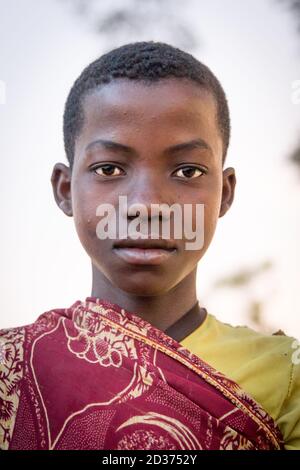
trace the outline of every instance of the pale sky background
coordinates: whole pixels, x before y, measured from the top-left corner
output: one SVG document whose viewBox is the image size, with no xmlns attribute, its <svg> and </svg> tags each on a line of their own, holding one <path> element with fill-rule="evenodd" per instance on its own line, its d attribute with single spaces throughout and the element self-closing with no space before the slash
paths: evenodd
<svg viewBox="0 0 300 470">
<path fill-rule="evenodd" d="M 236 196 L 231 210 L 219 222 L 213 242 L 198 268 L 198 296 L 200 303 L 221 320 L 233 324 L 251 324 L 247 316 L 248 301 L 254 298 L 264 302 L 266 322 L 271 331 L 281 328 L 288 334 L 300 338 L 300 249 L 300 172 L 288 163 L 288 156 L 297 142 L 300 129 L 300 105 L 291 103 L 292 82 L 300 78 L 300 48 L 294 20 L 275 0 L 215 0 L 205 1 L 188 0 L 174 3 L 179 14 L 199 38 L 200 48 L 191 52 L 216 73 L 227 93 L 232 116 L 232 138 L 226 166 L 234 166 L 237 174 Z M 42 312 L 55 308 L 63 308 L 90 295 L 91 283 L 90 261 L 77 239 L 73 220 L 63 215 L 54 202 L 50 180 L 51 170 L 56 161 L 65 161 L 62 132 L 62 118 L 64 103 L 72 83 L 87 64 L 112 47 L 136 40 L 154 39 L 170 42 L 165 28 L 156 28 L 145 36 L 132 34 L 110 46 L 94 33 L 89 23 L 75 13 L 70 4 L 54 0 L 0 0 L 0 78 L 6 85 L 6 104 L 0 104 L 1 212 L 1 269 L 0 328 L 32 323 Z M 257 278 L 249 290 L 214 288 L 214 282 L 243 268 L 251 269 L 265 261 L 272 261 L 273 268 Z M 109 8 L 112 2 L 101 1 L 101 7 Z"/>
</svg>

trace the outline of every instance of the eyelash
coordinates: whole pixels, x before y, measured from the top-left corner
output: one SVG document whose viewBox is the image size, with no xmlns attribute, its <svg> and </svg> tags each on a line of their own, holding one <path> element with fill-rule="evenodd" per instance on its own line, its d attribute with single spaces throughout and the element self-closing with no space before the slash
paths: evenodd
<svg viewBox="0 0 300 470">
<path fill-rule="evenodd" d="M 197 178 L 201 176 L 202 176 L 207 173 L 207 170 L 198 167 L 193 165 L 186 165 L 177 169 L 176 172 L 182 170 L 186 169 L 190 169 L 197 170 L 201 172 L 201 175 L 199 175 L 195 177 L 187 178 L 182 178 L 184 179 L 188 179 L 186 180 L 193 179 Z"/>
<path fill-rule="evenodd" d="M 207 173 L 207 170 L 203 169 L 205 168 L 200 168 L 196 166 L 192 165 L 185 165 L 174 171 L 177 172 L 181 170 L 187 169 L 199 170 L 201 173 L 202 174 L 195 177 L 187 178 L 181 178 L 180 176 L 180 179 L 185 179 L 187 180 L 197 178 Z M 114 177 L 116 176 L 108 175 L 100 175 L 97 172 L 98 169 L 102 169 L 106 167 L 116 168 L 122 171 L 123 171 L 121 168 L 116 165 L 112 164 L 103 164 L 92 168 L 92 171 L 96 173 L 99 176 L 108 177 Z M 119 176 L 121 175 L 116 175 Z"/>
<path fill-rule="evenodd" d="M 112 175 L 99 175 L 97 172 L 98 169 L 101 169 L 107 167 L 119 168 L 117 169 L 121 170 L 117 165 L 111 164 L 101 164 L 103 165 L 99 165 L 91 169 L 99 176 L 109 177 Z"/>
</svg>

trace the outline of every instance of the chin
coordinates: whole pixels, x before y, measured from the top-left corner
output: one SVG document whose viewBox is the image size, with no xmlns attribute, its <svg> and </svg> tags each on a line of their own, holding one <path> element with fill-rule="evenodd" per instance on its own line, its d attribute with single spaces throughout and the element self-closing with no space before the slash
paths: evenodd
<svg viewBox="0 0 300 470">
<path fill-rule="evenodd" d="M 139 279 L 134 279 L 134 275 L 130 278 L 128 277 L 125 279 L 112 280 L 113 284 L 123 291 L 129 294 L 136 296 L 154 296 L 166 294 L 173 286 L 168 283 L 164 282 L 161 278 L 156 275 L 156 279 L 152 279 L 145 275 L 144 276 L 140 274 Z"/>
</svg>

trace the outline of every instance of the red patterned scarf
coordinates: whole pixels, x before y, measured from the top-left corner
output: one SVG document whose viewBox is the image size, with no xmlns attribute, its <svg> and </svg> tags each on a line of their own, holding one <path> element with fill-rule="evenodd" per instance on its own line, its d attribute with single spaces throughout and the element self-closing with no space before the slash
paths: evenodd
<svg viewBox="0 0 300 470">
<path fill-rule="evenodd" d="M 218 372 L 166 334 L 138 316 L 116 305 L 94 297 L 89 297 L 83 302 L 77 301 L 69 309 L 55 309 L 42 314 L 33 325 L 0 331 L 0 449 L 135 449 L 175 450 L 218 449 L 283 449 L 283 442 L 279 429 L 271 417 L 233 381 Z"/>
</svg>

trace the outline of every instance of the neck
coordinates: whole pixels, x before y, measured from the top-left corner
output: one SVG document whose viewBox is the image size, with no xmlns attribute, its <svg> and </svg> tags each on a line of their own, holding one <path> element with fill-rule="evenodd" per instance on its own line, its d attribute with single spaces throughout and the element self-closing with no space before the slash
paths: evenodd
<svg viewBox="0 0 300 470">
<path fill-rule="evenodd" d="M 165 294 L 156 296 L 143 296 L 131 294 L 123 291 L 112 285 L 108 279 L 99 270 L 92 266 L 93 272 L 93 279 L 91 296 L 103 299 L 119 305 L 121 307 L 139 316 L 161 330 L 165 331 L 187 313 L 197 302 L 196 287 L 196 268 L 177 285 Z"/>
</svg>

